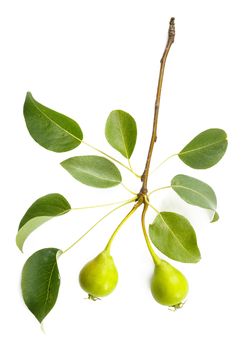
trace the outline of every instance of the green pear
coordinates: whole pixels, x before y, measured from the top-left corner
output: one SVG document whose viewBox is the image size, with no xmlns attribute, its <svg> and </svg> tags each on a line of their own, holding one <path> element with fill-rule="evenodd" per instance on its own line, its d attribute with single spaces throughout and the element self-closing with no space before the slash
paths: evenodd
<svg viewBox="0 0 249 350">
<path fill-rule="evenodd" d="M 112 257 L 108 251 L 104 250 L 92 260 L 85 265 L 80 272 L 79 277 L 79 281 L 81 288 L 89 294 L 89 298 L 94 299 L 99 297 L 103 297 L 109 295 L 115 288 L 117 284 L 118 280 L 118 272 L 115 265 Z"/>
<path fill-rule="evenodd" d="M 151 291 L 154 298 L 160 304 L 168 306 L 177 308 L 181 306 L 188 293 L 188 283 L 186 277 L 182 273 L 167 262 L 163 260 L 159 260 L 161 261 L 155 265 L 154 273 L 151 280 Z"/>
</svg>

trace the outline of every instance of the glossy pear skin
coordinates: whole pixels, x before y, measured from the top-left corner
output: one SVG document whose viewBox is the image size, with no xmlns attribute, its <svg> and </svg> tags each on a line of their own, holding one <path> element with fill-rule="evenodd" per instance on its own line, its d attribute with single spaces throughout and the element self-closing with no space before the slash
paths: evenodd
<svg viewBox="0 0 249 350">
<path fill-rule="evenodd" d="M 188 293 L 188 282 L 184 275 L 178 270 L 162 259 L 161 262 L 155 265 L 154 273 L 151 280 L 151 291 L 154 298 L 157 302 L 163 305 L 169 306 L 176 307 L 182 303 L 186 297 Z"/>
<path fill-rule="evenodd" d="M 97 298 L 106 296 L 112 292 L 115 288 L 117 284 L 118 280 L 118 272 L 115 265 L 112 257 L 107 251 L 103 251 L 92 260 L 85 265 L 80 272 L 79 277 L 79 282 L 83 290 L 85 290 L 89 295 L 89 296 Z"/>
</svg>

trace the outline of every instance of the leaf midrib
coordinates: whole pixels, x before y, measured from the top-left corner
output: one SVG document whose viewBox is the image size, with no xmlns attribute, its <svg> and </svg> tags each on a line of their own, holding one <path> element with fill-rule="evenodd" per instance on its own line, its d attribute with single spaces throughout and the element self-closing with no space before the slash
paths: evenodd
<svg viewBox="0 0 249 350">
<path fill-rule="evenodd" d="M 30 98 L 31 102 L 38 111 L 46 118 L 52 123 L 56 125 L 58 128 L 62 130 L 75 139 L 80 142 L 82 142 L 82 140 L 77 137 L 69 132 L 67 129 L 65 129 L 57 123 L 52 119 L 44 112 L 41 110 L 37 104 L 37 103 L 33 98 L 31 94 Z"/>
<path fill-rule="evenodd" d="M 47 289 L 46 297 L 44 305 L 44 313 L 46 313 L 46 306 L 48 301 L 50 288 L 52 277 L 54 270 L 55 267 L 57 263 L 57 261 L 55 261 L 55 263 L 53 265 L 50 276 L 49 277 Z"/>
<path fill-rule="evenodd" d="M 204 195 L 197 191 L 192 189 L 192 188 L 187 187 L 180 185 L 172 185 L 173 190 L 175 186 L 176 187 L 177 187 L 185 189 L 193 192 L 194 193 L 195 193 L 206 200 L 208 199 L 204 196 Z M 216 208 L 216 205 L 215 207 L 215 208 L 214 208 L 210 206 L 208 206 L 210 207 L 206 209 L 210 209 L 215 210 Z M 208 202 L 209 204 L 209 199 Z"/>
<path fill-rule="evenodd" d="M 159 214 L 163 222 L 168 229 L 172 236 L 178 241 L 180 245 L 184 250 L 185 252 L 186 250 L 187 254 L 191 256 L 196 260 L 196 256 L 192 255 L 183 245 L 182 243 L 174 233 L 170 227 L 164 220 L 162 215 L 161 214 L 160 212 Z"/>
<path fill-rule="evenodd" d="M 118 117 L 118 123 L 122 139 L 124 144 L 126 156 L 127 159 L 129 159 L 128 152 L 124 136 L 122 130 L 120 117 Z"/>
<path fill-rule="evenodd" d="M 32 220 L 33 220 L 39 217 L 44 217 L 53 218 L 64 214 L 71 210 L 71 208 L 68 209 L 63 211 L 62 212 L 55 215 L 37 215 L 32 217 L 28 220 L 19 228 L 18 232 L 23 228 L 24 228 L 25 225 Z"/>
<path fill-rule="evenodd" d="M 182 152 L 182 151 L 177 155 L 182 155 L 193 152 L 203 149 L 207 148 L 212 146 L 223 142 L 227 140 L 225 139 L 222 140 L 217 142 L 211 143 L 207 145 L 200 147 L 185 151 Z"/>
<path fill-rule="evenodd" d="M 74 166 L 74 168 L 80 170 L 81 173 L 88 175 L 90 175 L 96 178 L 97 179 L 99 179 L 103 181 L 107 181 L 115 183 L 120 183 L 116 180 L 110 179 L 111 178 L 101 177 L 97 176 L 97 175 L 90 172 L 88 172 L 85 170 L 77 168 L 77 166 Z"/>
</svg>

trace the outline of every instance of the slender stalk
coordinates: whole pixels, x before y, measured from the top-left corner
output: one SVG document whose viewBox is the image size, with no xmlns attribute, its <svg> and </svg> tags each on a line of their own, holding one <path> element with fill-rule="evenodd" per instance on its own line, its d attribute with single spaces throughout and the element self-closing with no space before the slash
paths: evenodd
<svg viewBox="0 0 249 350">
<path fill-rule="evenodd" d="M 165 186 L 163 187 L 162 187 L 155 189 L 150 192 L 149 191 L 148 197 L 152 194 L 158 191 L 170 188 L 173 186 Z"/>
<path fill-rule="evenodd" d="M 124 188 L 126 190 L 130 193 L 134 195 L 138 194 L 137 193 L 131 190 L 125 185 L 123 184 L 125 183 L 121 183 L 121 184 Z"/>
<path fill-rule="evenodd" d="M 116 207 L 110 211 L 101 218 L 92 226 L 78 239 L 61 253 L 64 254 L 67 252 L 83 239 L 87 234 L 101 222 L 110 215 L 117 210 L 122 207 L 130 203 L 135 201 L 138 198 L 136 197 L 133 198 Z"/>
<path fill-rule="evenodd" d="M 156 209 L 150 202 L 146 201 L 146 202 L 150 208 L 151 207 L 158 215 L 161 215 L 159 210 Z"/>
<path fill-rule="evenodd" d="M 155 264 L 155 265 L 159 265 L 161 261 L 161 260 L 157 255 L 153 249 L 151 244 L 146 230 L 145 219 L 146 214 L 148 207 L 149 204 L 146 202 L 145 201 L 144 205 L 141 219 L 142 227 L 143 232 L 146 243 L 147 246 L 150 253 Z"/>
<path fill-rule="evenodd" d="M 105 207 L 119 204 L 126 203 L 130 200 L 122 200 L 124 201 L 113 202 L 102 204 L 94 205 L 90 206 L 86 206 L 74 208 L 71 208 L 71 210 L 80 210 L 91 209 Z M 135 194 L 134 192 L 133 194 Z"/>
<path fill-rule="evenodd" d="M 133 169 L 132 164 L 131 166 L 131 161 L 128 157 L 127 161 L 128 159 L 128 164 L 130 169 L 132 172 L 136 177 L 141 178 L 141 176 L 137 174 L 136 173 Z"/>
<path fill-rule="evenodd" d="M 160 102 L 162 87 L 164 73 L 166 61 L 169 52 L 172 44 L 173 44 L 175 36 L 175 27 L 174 18 L 170 19 L 168 34 L 168 38 L 166 46 L 160 62 L 160 69 L 157 89 L 155 105 L 154 112 L 154 117 L 152 134 L 149 148 L 146 162 L 145 167 L 143 174 L 141 178 L 142 183 L 142 187 L 140 191 L 141 194 L 147 194 L 148 191 L 147 186 L 149 171 L 154 145 L 157 139 L 157 130 L 159 110 L 160 106 Z"/>
<path fill-rule="evenodd" d="M 115 158 L 104 152 L 92 145 L 84 141 L 81 142 L 90 148 L 100 153 L 110 159 L 117 163 L 129 171 L 135 176 L 138 178 L 140 178 L 140 174 L 139 176 L 136 172 L 134 172 L 132 168 L 126 165 Z"/>
<path fill-rule="evenodd" d="M 164 159 L 161 163 L 158 163 L 160 164 L 156 166 L 150 173 L 150 175 L 157 171 L 164 163 L 175 156 L 179 155 L 177 154 L 179 153 L 174 153 L 176 154 L 173 154 Z"/>
<path fill-rule="evenodd" d="M 116 235 L 120 229 L 123 225 L 129 218 L 138 208 L 142 203 L 141 201 L 138 201 L 125 217 L 122 220 L 114 231 L 109 240 L 105 248 L 105 252 L 106 251 L 110 252 L 111 245 Z"/>
<path fill-rule="evenodd" d="M 128 157 L 128 161 L 129 167 L 132 171 L 133 170 L 132 167 L 130 159 Z"/>
</svg>

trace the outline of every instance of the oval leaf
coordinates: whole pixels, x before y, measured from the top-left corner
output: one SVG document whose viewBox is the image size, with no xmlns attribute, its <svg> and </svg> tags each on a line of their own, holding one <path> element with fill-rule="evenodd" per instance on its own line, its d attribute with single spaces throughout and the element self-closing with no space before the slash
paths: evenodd
<svg viewBox="0 0 249 350">
<path fill-rule="evenodd" d="M 178 155 L 181 160 L 186 164 L 191 167 L 197 169 L 205 169 L 211 167 L 217 163 L 223 156 L 227 148 L 227 136 L 224 130 L 220 129 L 208 129 L 198 135 L 185 146 Z"/>
<path fill-rule="evenodd" d="M 57 262 L 57 255 L 59 251 L 57 248 L 47 248 L 38 251 L 28 258 L 28 259 L 24 265 L 22 272 L 21 283 L 22 295 L 25 303 L 29 310 L 32 312 L 39 322 L 41 322 L 51 310 L 55 304 L 58 295 L 60 283 L 60 279 Z"/>
<path fill-rule="evenodd" d="M 106 138 L 110 145 L 118 151 L 125 157 L 128 159 L 130 159 L 134 149 L 136 142 L 137 134 L 137 130 L 136 123 L 133 117 L 129 114 L 121 110 L 113 110 L 110 114 L 107 120 L 105 128 L 105 134 Z"/>
<path fill-rule="evenodd" d="M 118 169 L 112 162 L 105 158 L 98 156 L 77 156 L 65 160 L 61 164 L 73 177 L 82 183 L 92 187 L 105 188 L 112 187 L 120 184 L 122 180 L 121 175 Z"/>
<path fill-rule="evenodd" d="M 153 223 L 150 225 L 149 230 L 150 237 L 154 245 L 164 254 L 170 258 L 174 260 L 186 263 L 195 263 L 199 261 L 201 257 L 199 249 L 197 244 L 196 235 L 194 230 L 189 221 L 184 217 L 176 213 L 170 212 L 161 212 L 155 219 Z"/>
<path fill-rule="evenodd" d="M 216 196 L 213 190 L 210 186 L 203 182 L 195 178 L 181 174 L 174 177 L 171 181 L 171 186 L 174 191 L 185 201 L 190 204 L 204 208 L 214 210 L 215 212 L 217 205 L 217 201 Z"/>
<path fill-rule="evenodd" d="M 33 98 L 30 92 L 27 92 L 23 110 L 26 124 L 30 134 L 35 141 L 43 147 L 54 152 L 63 152 L 71 150 L 77 147 L 82 142 L 83 134 L 79 125 L 75 121 L 68 117 L 42 105 Z"/>
<path fill-rule="evenodd" d="M 22 252 L 24 242 L 30 234 L 33 231 L 41 225 L 50 219 L 56 216 L 62 215 L 70 211 L 71 207 L 67 200 L 61 195 L 57 193 L 52 193 L 54 194 L 49 194 L 42 197 L 37 200 L 32 204 L 23 217 L 19 224 L 18 231 L 16 238 L 16 244 Z"/>
</svg>

